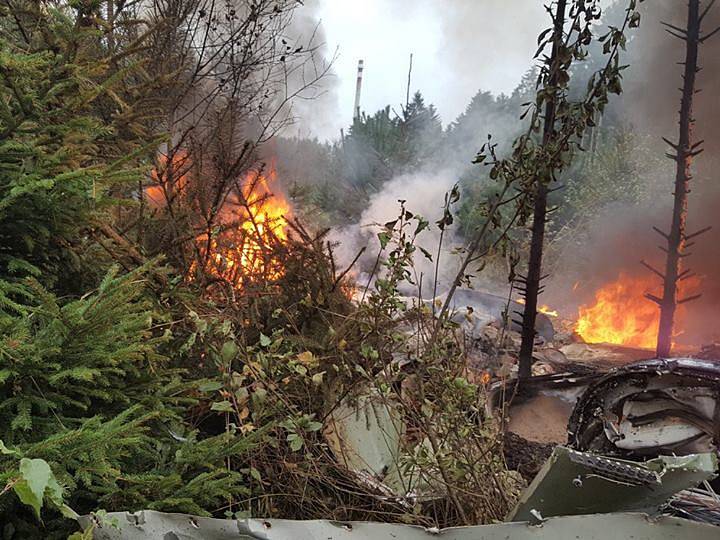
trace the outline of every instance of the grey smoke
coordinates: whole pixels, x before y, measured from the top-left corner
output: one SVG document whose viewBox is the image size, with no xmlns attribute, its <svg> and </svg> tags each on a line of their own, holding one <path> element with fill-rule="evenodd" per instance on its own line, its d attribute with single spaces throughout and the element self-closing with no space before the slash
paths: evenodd
<svg viewBox="0 0 720 540">
<path fill-rule="evenodd" d="M 358 222 L 347 227 L 333 231 L 332 239 L 337 242 L 336 255 L 342 263 L 349 264 L 364 246 L 366 250 L 357 265 L 359 285 L 366 285 L 380 250 L 380 244 L 376 234 L 383 230 L 384 224 L 397 218 L 400 211 L 400 200 L 405 201 L 405 208 L 414 214 L 422 216 L 430 222 L 430 228 L 419 235 L 417 244 L 432 254 L 433 262 L 426 258 L 421 252 L 417 252 L 415 258 L 416 281 L 422 281 L 423 297 L 429 297 L 432 290 L 435 272 L 435 260 L 440 242 L 440 231 L 434 222 L 442 217 L 445 194 L 451 189 L 457 180 L 457 172 L 449 170 L 428 170 L 423 172 L 399 176 L 388 182 L 380 192 L 371 197 L 368 207 L 363 213 Z M 453 250 L 463 243 L 451 229 L 444 239 L 442 246 L 440 271 L 438 277 L 442 292 L 457 270 L 458 260 Z M 402 291 L 413 296 L 419 291 L 411 287 Z"/>
<path fill-rule="evenodd" d="M 401 18 L 418 9 L 433 9 L 443 30 L 442 69 L 433 69 L 416 60 L 412 87 L 422 89 L 428 103 L 435 103 L 446 122 L 458 114 L 479 88 L 512 87 L 532 62 L 537 32 L 548 24 L 539 0 L 456 0 L 452 2 L 383 0 L 388 17 Z M 606 208 L 586 229 L 581 241 L 567 246 L 555 267 L 560 267 L 543 300 L 573 316 L 578 305 L 590 301 L 597 287 L 616 278 L 622 270 L 636 275 L 647 271 L 638 262 L 643 258 L 662 268 L 664 255 L 656 247 L 662 239 L 651 230 L 654 225 L 667 230 L 671 218 L 673 165 L 669 160 L 663 167 L 653 162 L 643 174 L 651 194 L 638 205 L 615 204 Z M 689 230 L 715 225 L 714 230 L 699 239 L 687 264 L 703 277 L 703 298 L 687 306 L 688 318 L 682 341 L 696 345 L 719 338 L 720 329 L 715 320 L 720 299 L 720 179 L 716 176 L 720 167 L 720 34 L 702 46 L 699 84 L 703 91 L 696 97 L 696 138 L 705 140 L 706 152 L 697 158 L 689 211 Z M 676 138 L 682 66 L 675 64 L 684 58 L 683 44 L 665 33 L 660 20 L 683 27 L 686 17 L 686 2 L 678 0 L 650 0 L 644 3 L 642 27 L 634 33 L 624 61 L 631 66 L 624 74 L 624 94 L 613 103 L 618 113 L 641 133 L 649 134 L 660 157 L 667 149 L 660 137 Z M 374 255 L 375 232 L 369 225 L 388 221 L 397 214 L 397 199 L 408 199 L 407 207 L 435 220 L 442 204 L 442 195 L 457 179 L 459 170 L 437 173 L 433 171 L 393 179 L 372 200 L 359 222 L 338 232 L 340 260 L 350 262 L 361 246 L 369 246 L 368 256 Z M 367 104 L 374 95 L 381 95 L 380 104 L 398 101 L 397 91 L 388 92 L 388 79 L 404 80 L 406 66 L 397 66 L 394 73 L 375 73 L 372 61 L 368 63 L 365 93 Z M 343 96 L 338 85 L 331 104 L 342 106 L 335 114 L 349 122 L 352 96 Z M 491 118 L 477 125 L 479 133 L 506 134 L 508 126 Z M 311 126 L 329 112 L 318 102 L 310 102 L 307 110 L 319 112 L 305 117 Z M 707 31 L 720 26 L 720 4 L 706 20 Z M 437 237 L 429 233 L 422 244 L 433 253 Z M 432 277 L 432 265 L 418 260 L 423 275 Z M 350 73 L 341 73 L 353 81 L 356 58 L 352 59 Z M 446 276 L 452 275 L 454 264 L 443 265 Z M 571 287 L 579 281 L 582 285 L 574 292 Z M 447 245 L 459 244 L 455 237 Z M 369 261 L 360 261 L 366 269 Z"/>
<path fill-rule="evenodd" d="M 368 16 L 357 20 L 346 18 L 340 35 L 322 16 L 332 9 L 341 9 L 346 2 L 339 0 L 311 0 L 297 15 L 306 21 L 302 26 L 311 27 L 319 21 L 323 36 L 331 36 L 326 45 L 326 59 L 338 53 L 333 77 L 328 79 L 325 98 L 303 105 L 309 114 L 301 113 L 300 133 L 311 133 L 322 138 L 337 138 L 340 129 L 351 123 L 357 60 L 363 58 L 367 66 L 363 90 L 362 109 L 370 114 L 390 103 L 396 110 L 405 100 L 409 54 L 414 53 L 411 91 L 421 90 L 427 101 L 435 104 L 445 125 L 461 113 L 478 89 L 483 88 L 496 94 L 511 92 L 522 74 L 529 66 L 534 52 L 538 33 L 549 22 L 540 0 L 367 0 L 347 6 L 347 11 L 358 11 Z"/>
<path fill-rule="evenodd" d="M 621 270 L 633 275 L 653 275 L 639 264 L 642 258 L 662 271 L 665 262 L 664 253 L 657 248 L 665 242 L 651 227 L 668 230 L 672 214 L 672 195 L 675 170 L 673 161 L 667 160 L 665 165 L 649 164 L 644 174 L 652 193 L 639 205 L 614 205 L 607 208 L 587 227 L 588 235 L 566 249 L 560 265 L 564 270 L 555 275 L 547 294 L 547 300 L 571 316 L 579 304 L 590 302 L 597 287 L 617 278 Z M 702 45 L 700 59 L 703 68 L 697 81 L 702 91 L 695 97 L 696 140 L 705 140 L 705 152 L 696 158 L 689 204 L 688 227 L 689 233 L 711 225 L 713 230 L 699 238 L 690 250 L 693 254 L 684 261 L 685 267 L 693 269 L 702 280 L 702 299 L 686 305 L 685 324 L 677 343 L 696 346 L 720 339 L 720 326 L 717 319 L 720 296 L 720 180 L 717 173 L 720 162 L 720 35 Z M 644 3 L 642 24 L 630 44 L 625 62 L 631 66 L 625 73 L 623 94 L 616 104 L 627 121 L 656 142 L 654 149 L 660 157 L 669 149 L 660 137 L 677 140 L 682 66 L 677 64 L 684 59 L 684 44 L 664 31 L 661 20 L 684 28 L 687 18 L 687 3 L 679 0 L 654 0 Z M 720 6 L 716 6 L 707 18 L 705 28 L 709 31 L 720 26 Z M 577 281 L 579 285 L 576 291 L 570 290 Z"/>
</svg>

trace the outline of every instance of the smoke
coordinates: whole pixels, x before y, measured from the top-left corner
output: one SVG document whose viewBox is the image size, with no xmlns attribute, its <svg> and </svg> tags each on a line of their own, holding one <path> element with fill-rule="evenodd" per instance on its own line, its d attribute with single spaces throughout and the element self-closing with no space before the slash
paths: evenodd
<svg viewBox="0 0 720 540">
<path fill-rule="evenodd" d="M 445 125 L 460 114 L 470 99 L 481 87 L 496 94 L 511 92 L 530 63 L 536 48 L 536 38 L 541 28 L 549 23 L 540 0 L 364 0 L 360 2 L 345 0 L 314 0 L 304 10 L 309 18 L 315 16 L 320 20 L 327 39 L 327 54 L 339 53 L 333 68 L 338 77 L 333 100 L 339 107 L 326 123 L 335 124 L 335 130 L 330 129 L 330 137 L 336 138 L 340 128 L 351 123 L 357 61 L 364 58 L 366 68 L 361 105 L 364 111 L 372 113 L 391 103 L 397 110 L 406 97 L 409 55 L 414 54 L 411 91 L 421 90 L 427 101 L 436 104 Z M 304 127 L 315 131 L 316 123 L 325 122 L 319 112 L 304 118 L 310 123 Z"/>
<path fill-rule="evenodd" d="M 565 269 L 555 275 L 548 289 L 549 301 L 554 303 L 567 315 L 575 314 L 578 305 L 592 301 L 594 293 L 599 287 L 618 278 L 621 271 L 634 275 L 653 275 L 639 263 L 644 259 L 662 272 L 666 256 L 658 247 L 666 242 L 652 227 L 667 231 L 671 221 L 675 164 L 668 159 L 665 165 L 650 164 L 642 176 L 648 179 L 649 194 L 640 205 L 619 204 L 608 207 L 586 227 L 588 234 L 577 242 L 566 247 L 561 265 Z M 720 229 L 717 225 L 720 208 L 720 183 L 717 176 L 720 154 L 720 35 L 701 45 L 700 60 L 703 69 L 698 76 L 698 86 L 703 91 L 695 96 L 695 141 L 705 140 L 705 152 L 695 159 L 688 214 L 688 233 L 710 226 L 716 227 L 697 239 L 689 250 L 693 255 L 683 260 L 684 268 L 691 268 L 701 280 L 702 298 L 686 305 L 678 343 L 696 346 L 720 339 L 720 326 L 717 322 L 717 306 L 720 301 Z M 670 149 L 660 138 L 677 139 L 682 76 L 685 44 L 666 32 L 661 21 L 685 28 L 687 20 L 687 3 L 674 0 L 654 0 L 645 4 L 641 26 L 630 43 L 625 61 L 631 66 L 625 73 L 624 92 L 615 105 L 634 128 L 657 141 L 654 149 L 659 156 Z M 709 32 L 720 26 L 720 5 L 705 18 L 704 29 Z"/>
<path fill-rule="evenodd" d="M 440 83 L 445 99 L 438 104 L 441 110 L 457 115 L 463 111 L 456 106 L 452 107 L 449 103 L 460 105 L 467 102 L 481 86 L 496 93 L 510 93 L 516 86 L 522 74 L 530 67 L 537 45 L 537 37 L 551 22 L 543 7 L 543 3 L 536 0 L 457 0 L 450 2 L 435 2 L 436 12 L 442 22 L 443 36 L 442 48 L 444 60 L 448 62 L 450 68 L 442 74 Z"/>
<path fill-rule="evenodd" d="M 631 47 L 629 61 L 631 66 L 626 75 L 625 93 L 622 98 L 627 116 L 633 124 L 658 138 L 662 136 L 672 139 L 676 138 L 680 95 L 678 89 L 682 84 L 681 76 L 683 67 L 677 63 L 684 61 L 685 51 L 684 43 L 666 32 L 661 22 L 666 22 L 684 29 L 687 21 L 687 2 L 675 0 L 655 0 L 645 3 L 642 24 Z M 706 140 L 706 154 L 697 161 L 700 172 L 714 166 L 707 155 L 717 157 L 720 153 L 720 111 L 719 105 L 720 75 L 720 36 L 716 36 L 700 46 L 700 63 L 703 69 L 698 76 L 698 84 L 702 92 L 696 96 L 695 104 L 696 132 L 697 138 Z M 714 6 L 703 23 L 704 30 L 708 32 L 720 26 L 720 6 Z"/>
<path fill-rule="evenodd" d="M 295 10 L 288 34 L 289 41 L 312 49 L 312 55 L 303 67 L 288 74 L 290 89 L 298 89 L 309 81 L 317 79 L 319 74 L 326 73 L 317 82 L 293 99 L 289 112 L 292 122 L 282 133 L 288 136 L 326 140 L 337 138 L 338 133 L 336 120 L 339 108 L 339 81 L 334 66 L 337 51 L 328 45 L 326 33 L 320 14 L 321 0 L 306 0 Z"/>
<path fill-rule="evenodd" d="M 416 56 L 412 87 L 422 89 L 428 103 L 434 103 L 446 120 L 459 114 L 479 88 L 510 91 L 531 64 L 538 32 L 549 24 L 541 3 L 535 0 L 455 0 L 451 2 L 419 0 L 411 5 L 403 0 L 373 0 L 366 8 L 383 4 L 382 16 L 399 21 L 392 46 L 385 49 L 389 56 L 399 47 L 412 52 L 414 37 L 403 30 L 401 21 L 432 11 L 440 31 L 422 33 L 419 39 L 439 41 L 437 58 Z M 640 204 L 615 204 L 604 209 L 585 229 L 583 236 L 576 242 L 569 242 L 556 265 L 564 270 L 556 272 L 544 300 L 571 317 L 577 314 L 577 306 L 591 301 L 597 288 L 616 279 L 622 271 L 635 275 L 650 272 L 639 264 L 642 258 L 662 270 L 665 256 L 657 247 L 664 241 L 651 228 L 670 228 L 674 167 L 671 161 L 661 167 L 653 160 L 641 174 L 647 180 L 647 195 Z M 688 214 L 690 232 L 712 225 L 716 228 L 699 238 L 684 263 L 701 277 L 703 298 L 686 306 L 687 312 L 685 332 L 680 341 L 697 345 L 718 339 L 717 306 L 720 301 L 720 229 L 717 216 L 720 212 L 720 183 L 716 173 L 720 166 L 720 34 L 702 45 L 700 59 L 704 69 L 697 80 L 702 92 L 695 97 L 696 140 L 705 139 L 705 153 L 696 158 Z M 624 94 L 613 102 L 614 114 L 657 143 L 653 149 L 659 157 L 668 149 L 660 137 L 676 139 L 682 68 L 685 44 L 666 33 L 661 20 L 683 28 L 687 15 L 687 3 L 679 0 L 650 0 L 644 3 L 642 26 L 633 32 L 623 62 L 631 65 L 624 73 Z M 450 189 L 462 172 L 452 158 L 453 170 L 429 171 L 395 178 L 373 197 L 358 223 L 336 232 L 339 260 L 348 264 L 363 246 L 368 248 L 357 267 L 369 272 L 377 255 L 377 226 L 397 217 L 399 199 L 407 200 L 407 208 L 433 221 L 439 217 L 445 192 Z M 380 106 L 393 101 L 404 86 L 407 61 L 383 69 L 382 60 L 363 54 L 369 67 L 363 97 L 364 108 L 373 110 L 373 98 Z M 323 117 L 337 113 L 338 102 L 342 102 L 342 117 L 351 110 L 352 93 L 330 83 L 326 101 L 309 101 L 301 128 L 321 134 Z M 442 281 L 454 276 L 456 262 L 449 250 L 463 242 L 455 236 L 447 241 L 442 257 Z M 507 133 L 508 119 L 483 117 L 478 118 L 476 133 Z M 312 0 L 305 15 L 306 27 L 314 25 L 325 0 Z M 434 228 L 421 239 L 421 245 L 434 254 L 439 232 Z M 707 16 L 704 26 L 708 32 L 720 26 L 720 4 Z M 416 262 L 427 283 L 433 277 L 434 265 L 420 256 Z M 352 53 L 342 73 L 354 85 L 354 67 L 358 56 Z M 366 28 L 358 28 L 357 32 L 375 39 L 389 39 Z M 608 11 L 622 16 L 622 1 Z"/>
<path fill-rule="evenodd" d="M 419 251 L 414 255 L 414 278 L 422 288 L 424 297 L 431 296 L 435 274 L 435 260 L 439 246 L 441 249 L 441 261 L 438 282 L 440 286 L 437 292 L 443 292 L 445 285 L 454 278 L 458 265 L 457 258 L 452 251 L 463 243 L 450 228 L 441 245 L 440 232 L 435 222 L 442 217 L 445 194 L 450 191 L 457 180 L 457 172 L 447 170 L 401 175 L 388 182 L 381 191 L 371 197 L 369 204 L 356 224 L 334 231 L 333 240 L 338 243 L 335 253 L 341 263 L 348 264 L 355 258 L 362 248 L 366 248 L 362 257 L 357 261 L 358 281 L 360 285 L 367 284 L 381 248 L 377 235 L 383 228 L 384 224 L 396 219 L 400 213 L 400 201 L 404 201 L 405 208 L 417 216 L 421 216 L 430 222 L 430 227 L 418 236 L 418 245 L 432 255 L 432 261 Z M 409 295 L 417 295 L 418 290 L 411 287 L 402 291 Z"/>
</svg>

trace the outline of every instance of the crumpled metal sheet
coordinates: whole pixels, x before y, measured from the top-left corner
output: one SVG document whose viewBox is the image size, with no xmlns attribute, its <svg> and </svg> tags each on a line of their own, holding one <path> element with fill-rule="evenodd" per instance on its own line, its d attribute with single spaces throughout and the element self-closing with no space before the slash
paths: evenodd
<svg viewBox="0 0 720 540">
<path fill-rule="evenodd" d="M 103 527 L 94 532 L 95 540 L 506 540 L 510 538 L 514 540 L 604 540 L 611 537 L 639 540 L 677 540 L 685 538 L 696 540 L 718 540 L 718 527 L 672 517 L 651 518 L 644 514 L 623 513 L 557 517 L 535 524 L 520 522 L 435 530 L 405 525 L 358 522 L 341 523 L 323 520 L 305 521 L 248 519 L 238 521 L 202 518 L 179 514 L 167 514 L 151 511 L 142 511 L 134 514 L 112 513 L 108 517 L 118 519 L 119 528 Z"/>
<path fill-rule="evenodd" d="M 233 539 L 250 540 L 254 537 L 240 534 L 238 521 L 194 516 L 185 514 L 173 514 L 144 510 L 136 512 L 120 512 L 108 513 L 104 518 L 102 523 L 95 522 L 95 528 L 93 532 L 93 538 L 97 540 L 225 540 Z M 85 529 L 90 527 L 96 519 L 92 516 L 81 516 L 80 521 L 81 526 Z"/>
<path fill-rule="evenodd" d="M 507 521 L 522 521 L 559 516 L 636 511 L 654 513 L 675 494 L 683 490 L 696 487 L 701 483 L 715 477 L 718 464 L 715 454 L 703 454 L 678 457 L 662 457 L 640 463 L 598 456 L 561 447 L 557 447 L 508 517 Z"/>
<path fill-rule="evenodd" d="M 353 399 L 346 398 L 329 415 L 324 428 L 324 435 L 332 451 L 339 463 L 354 473 L 364 482 L 370 484 L 380 492 L 388 496 L 403 497 L 412 490 L 411 483 L 403 478 L 399 465 L 401 440 L 405 433 L 405 426 L 397 410 L 384 400 L 375 391 L 368 390 Z"/>
<path fill-rule="evenodd" d="M 569 445 L 578 450 L 591 450 L 602 454 L 633 457 L 654 456 L 661 454 L 685 454 L 715 450 L 720 434 L 720 362 L 687 358 L 648 360 L 631 364 L 614 370 L 590 386 L 577 402 L 568 424 Z"/>
</svg>

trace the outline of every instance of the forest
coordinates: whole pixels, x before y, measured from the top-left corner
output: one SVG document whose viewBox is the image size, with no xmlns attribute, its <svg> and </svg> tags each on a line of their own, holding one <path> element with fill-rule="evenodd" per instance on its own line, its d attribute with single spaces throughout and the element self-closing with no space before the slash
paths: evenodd
<svg viewBox="0 0 720 540">
<path fill-rule="evenodd" d="M 500 522 L 513 509 L 554 444 L 511 430 L 515 395 L 531 392 L 549 374 L 597 375 L 637 359 L 690 357 L 719 360 L 717 254 L 717 173 L 718 17 L 713 1 L 549 0 L 536 52 L 511 94 L 479 89 L 458 117 L 444 123 L 435 106 L 411 82 L 380 111 L 355 110 L 352 122 L 331 139 L 301 136 L 295 128 L 298 103 L 309 114 L 334 66 L 319 33 L 297 29 L 306 3 L 291 0 L 5 0 L 0 3 L 0 485 L 0 539 L 89 539 L 113 523 L 112 512 L 148 510 L 227 519 L 266 518 L 397 523 L 438 529 Z M 392 440 L 391 463 L 378 471 L 361 468 L 364 422 Z M 718 412 L 710 439 L 717 453 Z"/>
</svg>

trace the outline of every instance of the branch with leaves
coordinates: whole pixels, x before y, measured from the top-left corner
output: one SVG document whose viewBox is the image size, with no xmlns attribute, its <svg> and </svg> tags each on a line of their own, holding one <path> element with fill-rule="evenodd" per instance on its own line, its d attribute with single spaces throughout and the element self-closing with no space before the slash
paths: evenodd
<svg viewBox="0 0 720 540">
<path fill-rule="evenodd" d="M 467 248 L 464 260 L 439 315 L 441 320 L 447 317 L 452 297 L 457 288 L 471 279 L 468 268 L 502 241 L 511 227 L 532 222 L 535 248 L 531 254 L 528 275 L 518 277 L 518 287 L 526 297 L 526 307 L 523 319 L 524 333 L 521 374 L 528 376 L 535 336 L 535 321 L 538 295 L 542 292 L 542 248 L 546 218 L 554 209 L 547 209 L 547 196 L 560 187 L 552 185 L 559 174 L 566 169 L 581 146 L 583 134 L 594 126 L 598 114 L 603 114 L 611 94 L 620 94 L 623 67 L 620 63 L 621 51 L 625 50 L 628 30 L 640 25 L 639 0 L 628 0 L 624 21 L 619 27 L 610 26 L 605 32 L 599 33 L 602 12 L 598 1 L 560 0 L 557 4 L 546 6 L 554 25 L 539 35 L 536 58 L 541 61 L 535 103 L 528 103 L 521 118 L 528 122 L 527 129 L 514 143 L 509 157 L 501 158 L 496 155 L 496 146 L 490 139 L 478 153 L 475 163 L 491 165 L 490 178 L 500 183 L 498 191 L 486 201 L 484 207 L 485 221 L 475 234 Z M 591 76 L 583 100 L 572 101 L 569 94 L 573 65 L 586 59 L 589 47 L 595 41 L 603 43 L 603 52 L 607 57 L 605 65 Z M 504 219 L 500 210 L 510 205 L 515 205 L 508 219 Z M 499 233 L 500 239 L 488 241 L 491 232 Z"/>
</svg>

